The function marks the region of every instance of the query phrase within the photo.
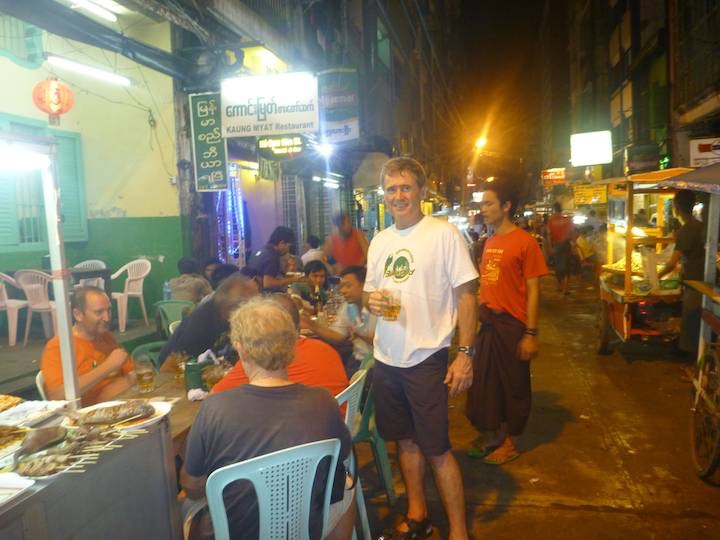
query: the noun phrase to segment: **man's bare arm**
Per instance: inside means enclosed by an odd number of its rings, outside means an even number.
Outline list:
[[[79,376],[78,380],[79,384],[79,394],[82,395],[94,387],[103,380],[107,379],[110,374],[121,369],[128,357],[128,353],[123,348],[117,348],[111,352],[107,359],[89,372]],[[64,384],[52,389],[48,389],[48,398],[52,400],[64,399]]]
[[[537,329],[539,310],[539,277],[535,277],[526,279],[527,295],[527,323],[526,327],[532,329]],[[539,346],[537,336],[525,333],[518,346],[518,354],[522,360],[530,360],[538,354]]]
[[[474,343],[475,333],[477,329],[477,307],[476,298],[477,280],[472,280],[454,288],[453,292],[456,296],[458,304],[458,345],[463,346],[470,346]],[[449,368],[444,382],[448,385],[450,396],[455,396],[466,390],[472,385],[473,375],[472,358],[463,352],[459,352]]]
[[[205,497],[205,485],[207,480],[207,476],[203,476],[197,477],[189,474],[183,465],[180,475],[181,485],[190,499],[198,500]]]

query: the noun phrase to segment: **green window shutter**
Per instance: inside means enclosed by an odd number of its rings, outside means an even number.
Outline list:
[[[85,194],[82,170],[83,165],[79,134],[50,130],[57,143],[56,166],[57,181],[60,189],[61,212],[63,220],[63,235],[65,241],[88,241],[87,215],[85,201]]]
[[[0,173],[0,247],[9,246],[17,246],[19,243],[19,226],[16,213],[15,182],[15,178],[8,173]]]

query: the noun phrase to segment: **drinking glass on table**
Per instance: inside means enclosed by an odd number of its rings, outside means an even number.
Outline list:
[[[401,308],[401,291],[396,289],[381,289],[381,293],[385,302],[382,311],[382,318],[386,321],[396,321],[399,315]]]
[[[174,375],[174,379],[184,379],[185,369],[185,364],[188,358],[187,356],[181,353],[175,352],[169,355],[166,361],[171,362],[171,366],[173,367]]]
[[[138,390],[141,393],[148,393],[153,391],[155,387],[155,369],[153,364],[149,357],[145,356],[140,356],[134,360],[134,365]]]

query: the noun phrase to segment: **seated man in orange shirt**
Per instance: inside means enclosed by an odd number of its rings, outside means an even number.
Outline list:
[[[95,287],[84,287],[77,290],[72,299],[72,311],[75,323],[72,329],[79,383],[79,391],[84,406],[110,400],[134,384],[135,380],[132,362],[127,352],[119,346],[109,329],[111,318],[111,303],[104,291]],[[55,336],[48,341],[42,354],[41,367],[48,399],[64,399],[63,378],[58,337]]]
[[[298,336],[295,347],[295,357],[288,367],[288,377],[290,381],[308,386],[323,387],[334,397],[348,386],[348,379],[339,354],[328,344],[320,340]],[[242,362],[238,361],[235,365],[212,389],[213,393],[221,392],[248,383],[249,379],[242,368]],[[272,294],[273,299],[289,312],[297,330],[300,328],[300,318],[296,304],[286,293]]]

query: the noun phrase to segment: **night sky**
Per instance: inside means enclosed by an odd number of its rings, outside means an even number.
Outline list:
[[[466,121],[468,130],[480,133],[487,128],[488,149],[527,158],[528,151],[527,135],[535,121],[535,98],[537,91],[534,87],[533,54],[538,38],[539,21],[544,0],[463,0],[461,16],[458,22],[458,59],[462,68],[455,73],[458,88],[461,94],[460,111]]]

